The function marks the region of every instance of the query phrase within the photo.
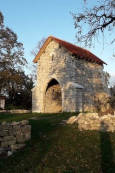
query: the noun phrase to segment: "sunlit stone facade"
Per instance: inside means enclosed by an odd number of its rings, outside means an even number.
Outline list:
[[[3,109],[5,108],[5,97],[4,96],[0,96],[0,108]]]
[[[82,59],[74,55],[64,47],[59,45],[60,44],[53,40],[46,46],[46,47],[39,58],[37,64],[38,62],[37,69],[38,67],[37,74],[37,82],[36,86],[32,89],[32,111],[35,112],[75,112],[80,111],[78,112],[87,111],[95,111],[95,97],[103,94],[108,95],[109,92],[104,71],[103,72],[103,67],[102,63],[101,65],[95,62],[91,62],[82,57]]]

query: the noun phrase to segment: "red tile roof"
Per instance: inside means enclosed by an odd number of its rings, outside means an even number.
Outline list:
[[[100,59],[92,53],[89,51],[85,49],[72,44],[63,40],[61,40],[55,37],[51,36],[49,36],[45,42],[42,47],[33,61],[33,62],[37,63],[38,60],[41,55],[44,51],[48,44],[53,40],[57,42],[62,46],[64,47],[70,52],[74,55],[81,59],[85,59],[85,60],[97,63],[101,65],[106,64],[105,62]]]

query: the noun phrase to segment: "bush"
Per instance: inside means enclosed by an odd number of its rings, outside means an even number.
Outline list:
[[[15,106],[12,104],[8,104],[10,105],[6,105],[6,110],[12,110],[19,109],[23,109],[23,107],[21,106]]]
[[[115,86],[114,86],[110,88],[110,92],[111,96],[110,99],[110,103],[113,109],[115,109]]]

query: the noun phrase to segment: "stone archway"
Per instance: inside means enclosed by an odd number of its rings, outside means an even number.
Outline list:
[[[62,111],[62,96],[61,89],[60,85],[57,80],[53,79],[48,83],[45,93],[45,98],[44,103],[45,101],[44,106],[44,112],[49,113],[63,112]]]

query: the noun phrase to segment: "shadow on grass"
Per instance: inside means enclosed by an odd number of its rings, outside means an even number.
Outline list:
[[[113,160],[114,160],[114,156],[113,153],[111,140],[110,135],[110,133],[106,132],[100,132],[100,143],[101,147],[100,145],[101,149],[101,168],[103,173],[115,173],[115,164]],[[103,123],[102,121],[101,128],[102,128],[104,127],[107,131],[108,127],[104,122]]]
[[[52,135],[55,131],[56,129],[60,128],[60,122],[65,119],[67,119],[73,114],[67,113],[63,113],[59,114],[32,114],[12,115],[6,114],[5,117],[8,121],[16,119],[17,121],[24,118],[25,119],[27,119],[34,116],[35,117],[37,117],[37,120],[30,120],[30,124],[32,125],[32,136],[31,140],[27,142],[27,146],[23,149],[13,154],[13,156],[12,156],[7,159],[0,159],[0,173],[18,173],[16,172],[23,173],[29,173],[38,172],[42,173],[44,168],[46,167],[46,162],[44,159],[45,156],[53,146]],[[51,136],[50,134],[51,132]],[[7,168],[6,166],[7,164]]]
[[[49,162],[49,158],[47,158],[47,154],[50,153],[51,153],[52,148],[54,148],[54,143],[56,142],[52,139],[54,139],[54,135],[56,131],[56,130],[60,129],[60,122],[62,122],[62,120],[67,119],[71,116],[70,115],[69,113],[63,113],[59,114],[52,114],[54,115],[48,114],[44,114],[42,118],[41,115],[38,120],[30,120],[30,122],[32,126],[32,138],[30,142],[29,148],[33,150],[31,157],[31,163],[29,163],[29,167],[27,164],[27,167],[28,171],[33,171],[33,170],[37,173],[37,172],[42,173],[46,171],[47,172],[52,172],[51,168],[49,168],[47,167]]]

